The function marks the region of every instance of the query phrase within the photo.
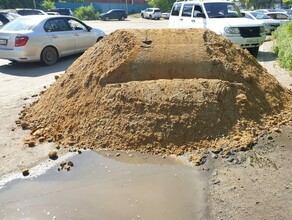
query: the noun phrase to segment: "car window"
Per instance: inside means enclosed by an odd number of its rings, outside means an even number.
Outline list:
[[[192,4],[185,4],[183,8],[182,15],[184,17],[191,17],[192,11],[192,9],[194,5]]]
[[[68,22],[70,26],[72,29],[73,30],[87,30],[87,28],[81,23],[76,20],[72,19],[68,19]]]
[[[158,13],[162,12],[161,11],[157,9],[155,10],[153,11],[157,13]]]
[[[71,29],[67,22],[63,19],[60,18],[56,19],[51,19],[46,22],[44,26],[44,30],[47,32],[55,32],[66,31],[70,31]]]
[[[175,4],[172,9],[171,14],[173,16],[179,16],[180,11],[181,7],[181,4]]]
[[[195,5],[193,15],[195,17],[202,17],[203,16],[203,12],[201,6],[197,5]]]

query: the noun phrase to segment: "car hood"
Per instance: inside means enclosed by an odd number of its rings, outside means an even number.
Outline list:
[[[245,26],[253,27],[261,25],[261,23],[257,21],[241,17],[243,18],[210,18],[212,24],[213,23],[217,26],[221,26],[228,27],[226,26],[235,27],[247,27]]]
[[[253,20],[245,18],[212,18],[208,19],[210,20],[207,25],[207,29],[208,28],[212,30],[218,34],[223,34],[224,32],[224,28],[227,27],[252,27],[263,26],[260,22]]]

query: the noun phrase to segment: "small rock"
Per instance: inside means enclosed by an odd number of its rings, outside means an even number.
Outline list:
[[[79,153],[77,154],[82,154],[82,151],[80,150],[76,151]]]
[[[58,146],[57,144],[56,149],[59,150],[60,148],[59,144]]]
[[[120,156],[120,153],[116,153],[115,157],[116,155],[116,157]]]
[[[22,129],[27,129],[29,125],[28,123],[24,122],[22,122],[20,126],[21,126]]]
[[[23,175],[24,176],[28,176],[29,174],[29,169],[27,168],[23,168],[25,169],[21,169],[23,170],[21,171]]]
[[[11,131],[15,131],[15,128],[11,128]]]
[[[34,97],[33,98],[38,96],[38,94],[35,94],[30,97]]]
[[[210,148],[208,149],[211,153],[216,154],[218,154],[224,149],[221,147],[217,149],[215,148]]]
[[[270,136],[267,136],[268,141],[269,140],[273,140],[273,137],[269,135]]]
[[[41,137],[37,140],[40,142],[44,142],[45,141],[45,137]]]
[[[51,153],[50,151],[48,155],[50,159],[55,160],[58,158],[57,152],[55,151],[51,151]]]
[[[71,161],[70,160],[67,164],[72,167],[74,166],[74,163]]]
[[[54,76],[55,80],[59,79],[59,77],[60,76],[56,75]]]
[[[27,143],[28,147],[34,147],[36,145],[34,141],[30,141]]]

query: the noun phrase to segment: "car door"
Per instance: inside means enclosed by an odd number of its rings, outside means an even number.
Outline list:
[[[77,20],[73,18],[68,18],[67,20],[72,30],[72,32],[75,38],[76,44],[76,51],[80,52],[84,51],[95,44],[97,40],[97,37],[95,33],[88,30],[86,26],[84,24]]]
[[[178,25],[179,28],[193,28],[195,24],[193,20],[192,14],[193,12],[193,8],[194,4],[190,3],[186,3],[185,5],[184,3],[182,10]]]
[[[76,43],[75,36],[70,27],[64,18],[52,18],[47,21],[44,26],[45,32],[46,30],[47,35],[53,43],[57,48],[59,52],[60,56],[72,53],[74,53],[76,49]]]
[[[182,3],[177,3],[173,5],[170,15],[168,23],[168,27],[171,28],[178,28],[180,19],[180,12],[182,5]]]

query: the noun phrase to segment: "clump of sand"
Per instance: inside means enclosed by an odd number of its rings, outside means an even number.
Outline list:
[[[21,117],[22,121],[28,124],[31,131],[31,138],[52,141],[56,142],[64,146],[77,146],[81,147],[118,149],[157,153],[170,153],[181,154],[211,147],[218,148],[224,146],[236,149],[248,146],[253,143],[260,132],[284,124],[291,123],[291,93],[280,85],[248,52],[233,44],[228,40],[208,30],[194,29],[163,29],[159,30],[120,30],[111,34],[88,50],[68,68],[66,72],[31,107],[24,110]]]

